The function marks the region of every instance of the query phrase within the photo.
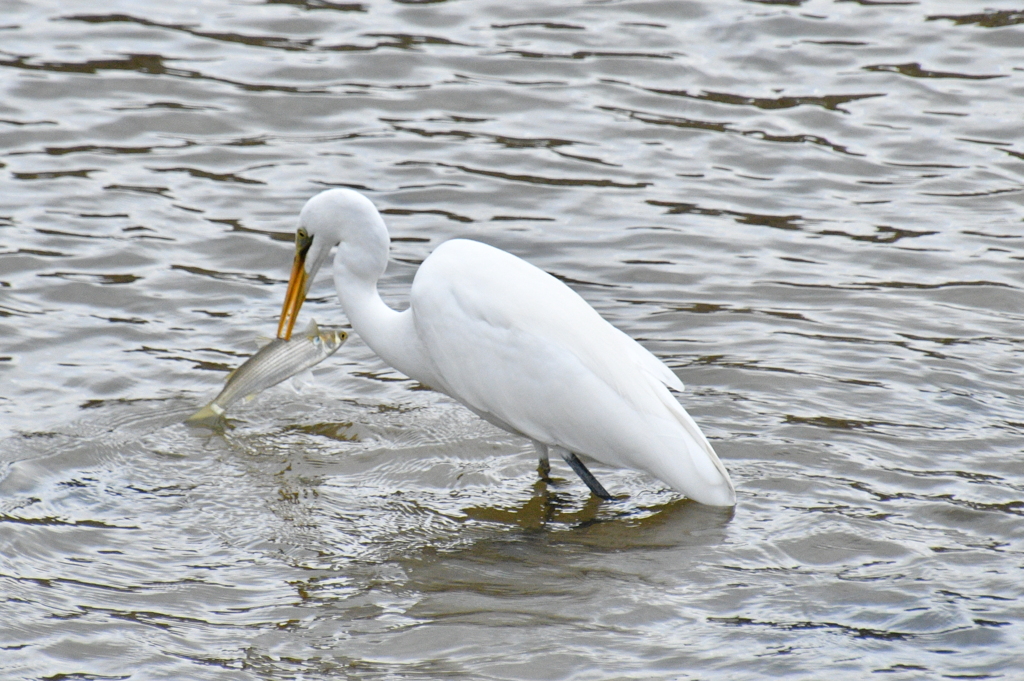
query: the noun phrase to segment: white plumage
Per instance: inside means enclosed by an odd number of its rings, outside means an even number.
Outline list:
[[[572,452],[611,466],[643,469],[690,498],[709,505],[734,506],[735,494],[729,475],[701,431],[668,389],[683,390],[682,382],[654,355],[598,315],[578,294],[552,276],[509,253],[472,240],[456,239],[443,243],[421,264],[412,284],[409,309],[397,313],[382,302],[375,286],[386,268],[389,236],[378,211],[366,197],[348,189],[333,189],[312,197],[301,212],[297,257],[278,335],[287,337],[310,282],[334,245],[338,245],[333,271],[339,299],[354,329],[372,350],[396,370],[450,396],[495,425],[532,439],[544,459],[548,446],[568,457]]]

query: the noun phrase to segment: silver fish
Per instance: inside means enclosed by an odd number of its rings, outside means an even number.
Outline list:
[[[349,336],[345,331],[318,327],[315,321],[311,321],[303,333],[289,340],[275,338],[261,348],[243,364],[228,375],[226,385],[214,400],[186,420],[190,424],[208,424],[217,422],[229,407],[239,400],[256,394],[314,366],[336,352]]]

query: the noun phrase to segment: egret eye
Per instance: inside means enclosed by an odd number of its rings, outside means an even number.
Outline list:
[[[304,227],[300,227],[296,233],[295,242],[297,254],[300,254],[303,258],[308,253],[311,247],[313,238]]]

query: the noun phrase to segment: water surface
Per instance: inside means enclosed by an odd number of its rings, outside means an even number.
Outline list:
[[[0,676],[12,679],[715,679],[1014,678],[1024,651],[1023,351],[1024,7],[1008,2],[469,2],[188,1],[82,2],[6,2],[0,15],[0,612]],[[621,500],[599,505],[569,470],[556,465],[554,485],[538,481],[531,447],[386,367],[354,336],[299,395],[283,385],[236,409],[225,434],[186,429],[179,421],[218,392],[226,372],[254,351],[253,337],[274,332],[288,274],[297,212],[310,195],[333,185],[361,189],[380,207],[394,237],[383,297],[401,308],[416,266],[444,239],[467,236],[507,249],[565,280],[611,321],[659,355],[688,385],[681,398],[731,471],[740,500],[732,512],[691,504],[640,472],[593,469]],[[328,276],[315,284],[301,320],[345,324]]]

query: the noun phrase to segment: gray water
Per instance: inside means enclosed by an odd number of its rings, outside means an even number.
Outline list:
[[[1020,2],[783,0],[778,2],[190,1],[0,1],[0,677],[7,679],[847,679],[1024,678],[1024,391],[1020,378],[1024,346],[1024,8]],[[661,357],[688,385],[681,399],[715,446],[738,487],[734,511],[697,506],[639,472],[592,468],[620,500],[598,504],[568,468],[556,464],[553,484],[539,482],[532,448],[388,368],[354,335],[300,394],[282,385],[235,409],[223,435],[180,425],[275,326],[289,271],[297,212],[308,197],[331,185],[360,188],[380,207],[394,237],[383,297],[401,308],[417,264],[448,237],[471,237],[509,250],[565,280],[607,318]],[[344,325],[329,277],[321,278],[299,320]]]

